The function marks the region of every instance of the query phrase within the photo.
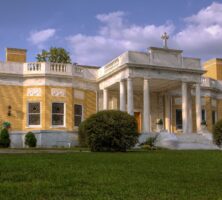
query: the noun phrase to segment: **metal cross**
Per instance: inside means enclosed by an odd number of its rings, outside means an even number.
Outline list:
[[[161,38],[163,41],[163,46],[164,48],[168,48],[167,43],[167,39],[168,41],[169,37],[165,31],[164,33],[161,37]]]

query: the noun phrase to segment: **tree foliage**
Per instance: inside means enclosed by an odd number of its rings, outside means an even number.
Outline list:
[[[213,130],[213,139],[215,144],[220,147],[222,146],[222,120],[220,120],[214,125]]]
[[[4,128],[3,128],[0,133],[0,147],[9,147],[10,145],[10,137],[8,131],[8,129]]]
[[[28,132],[25,136],[25,145],[29,146],[30,147],[36,147],[37,141],[36,137],[35,137],[34,133],[30,132]]]
[[[41,50],[43,51],[39,54],[38,53],[36,58],[38,62],[44,62],[61,63],[71,63],[71,59],[68,50],[67,52],[64,48],[60,48],[52,47],[48,50],[50,51],[45,50]]]

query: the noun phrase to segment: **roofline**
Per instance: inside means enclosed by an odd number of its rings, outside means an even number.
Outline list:
[[[12,50],[23,51],[27,52],[27,49],[15,48],[13,48],[7,47],[6,50]]]

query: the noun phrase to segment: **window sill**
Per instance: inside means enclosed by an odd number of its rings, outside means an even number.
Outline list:
[[[66,128],[66,126],[58,125],[54,125],[54,126],[49,127],[51,128]]]
[[[32,125],[24,127],[28,129],[29,127],[29,129],[36,128],[42,128],[42,126],[40,125]]]

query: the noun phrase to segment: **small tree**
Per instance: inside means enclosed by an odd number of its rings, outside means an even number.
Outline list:
[[[37,141],[36,137],[35,137],[34,133],[30,132],[28,132],[25,136],[25,145],[29,146],[30,147],[36,147]]]
[[[0,133],[0,147],[9,147],[10,145],[10,137],[8,131],[8,129],[7,128],[3,128]]]
[[[215,144],[220,147],[222,146],[222,120],[220,120],[214,125],[213,130],[213,139]]]
[[[71,63],[71,59],[68,51],[67,51],[63,48],[61,48],[51,47],[49,51],[45,50],[41,50],[43,51],[39,54],[38,53],[36,58],[38,62],[44,62],[61,63]]]
[[[102,111],[95,114],[90,117],[80,124],[79,131],[79,139],[80,145],[85,146],[89,146],[92,151],[125,151],[129,149],[135,145],[137,141],[138,135],[137,127],[137,123],[134,117],[125,112],[110,110],[108,111]]]

